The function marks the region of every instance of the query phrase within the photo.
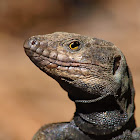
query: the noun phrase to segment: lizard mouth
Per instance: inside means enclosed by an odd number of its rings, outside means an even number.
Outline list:
[[[69,74],[82,75],[88,75],[90,71],[91,70],[87,68],[87,65],[89,64],[85,63],[70,62],[66,62],[55,59],[45,56],[44,56],[41,54],[36,53],[29,49],[25,49],[25,51],[28,57],[40,68],[45,68],[50,71],[51,70],[55,69],[63,71],[67,71]]]
[[[35,65],[36,65],[42,70],[48,74],[50,72],[55,70],[58,71],[64,72],[73,75],[77,77],[78,76],[86,76],[90,75],[90,74],[92,70],[91,71],[91,66],[97,67],[103,69],[107,69],[105,68],[104,67],[97,64],[83,63],[72,61],[74,62],[70,61],[65,62],[67,61],[66,60],[62,61],[64,60],[56,59],[54,58],[49,56],[49,54],[47,55],[42,54],[44,53],[38,53],[37,50],[32,50],[29,48],[25,48],[24,46],[25,52],[30,59],[32,60]],[[61,77],[63,77],[62,74]]]

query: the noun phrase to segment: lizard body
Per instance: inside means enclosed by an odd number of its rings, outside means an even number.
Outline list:
[[[76,111],[73,118],[70,122],[64,123],[59,123],[46,125],[39,130],[34,136],[33,140],[52,140],[56,139],[61,140],[67,139],[72,140],[101,140],[99,139],[106,140],[123,140],[121,139],[130,140],[140,140],[140,128],[136,128],[134,116],[134,94],[135,94],[132,80],[131,73],[127,65],[125,58],[123,54],[113,43],[103,40],[80,35],[78,34],[61,32],[57,32],[52,34],[34,36],[26,40],[24,44],[25,52],[32,62],[44,72],[56,80],[60,84],[63,89],[67,91],[70,99],[75,102],[76,106]]]

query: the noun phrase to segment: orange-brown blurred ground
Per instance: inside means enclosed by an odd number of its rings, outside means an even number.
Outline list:
[[[25,54],[22,46],[25,39],[32,35],[39,34],[50,33],[56,31],[60,31],[73,32],[109,40],[115,44],[122,50],[126,57],[128,63],[133,75],[134,82],[136,93],[135,99],[136,103],[136,110],[135,115],[137,124],[140,128],[140,61],[140,14],[139,1],[135,0],[129,0],[119,1],[108,0],[105,2],[101,0],[95,4],[89,8],[91,10],[84,9],[84,6],[80,8],[69,5],[65,5],[64,0],[58,2],[54,4],[48,0],[47,3],[42,0],[40,2],[41,8],[37,7],[38,1],[26,0],[23,4],[15,0],[13,4],[10,0],[2,0],[0,3],[0,17],[1,15],[0,24],[0,74],[1,72],[0,81],[0,104],[1,108],[0,115],[0,140],[30,140],[35,132],[44,124],[63,121],[68,121],[72,118],[75,108],[73,103],[68,99],[67,95],[54,80],[49,77],[42,72],[35,66],[32,63]],[[46,3],[46,6],[42,4]]]

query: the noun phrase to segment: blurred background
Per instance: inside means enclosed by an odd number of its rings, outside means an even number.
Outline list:
[[[58,84],[58,83],[39,70],[26,56],[23,49],[23,43],[25,39],[33,35],[42,34],[46,34],[58,31],[72,32],[107,40],[112,42],[122,50],[126,57],[128,63],[133,75],[134,84],[136,92],[135,101],[136,105],[136,109],[135,113],[137,126],[140,126],[140,60],[140,13],[140,0],[65,0],[26,0],[22,1],[16,0],[0,0],[0,74],[1,72],[0,81],[0,108],[1,106],[0,115],[0,140],[30,140],[34,134],[42,125],[55,122],[68,121],[72,118],[75,108],[74,103],[68,99],[67,94]]]

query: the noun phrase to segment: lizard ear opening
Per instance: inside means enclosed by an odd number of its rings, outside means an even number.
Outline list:
[[[118,57],[115,57],[113,65],[113,76],[119,67],[120,65],[121,56],[116,56]]]

